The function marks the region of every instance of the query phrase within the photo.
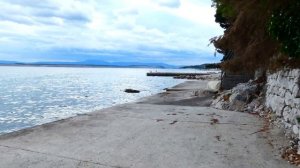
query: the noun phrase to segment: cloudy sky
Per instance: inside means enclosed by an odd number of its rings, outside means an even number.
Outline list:
[[[214,10],[211,6],[211,0],[0,0],[1,11],[0,14],[0,60],[10,60],[30,62],[35,61],[67,61],[100,60],[113,62],[117,61],[156,62],[161,62],[180,65],[195,64],[218,61],[221,57],[214,57],[214,50],[213,46],[208,47],[209,39],[214,36],[222,34],[222,30],[214,21]]]

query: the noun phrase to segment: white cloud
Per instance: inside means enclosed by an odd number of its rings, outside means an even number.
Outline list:
[[[174,52],[185,53],[193,53],[198,54],[212,52],[212,48],[207,47],[208,41],[210,37],[220,34],[222,30],[214,22],[214,9],[210,8],[210,0],[206,0],[207,4],[196,2],[189,0],[182,1],[176,0],[119,0],[105,1],[101,2],[96,0],[50,0],[46,1],[28,0],[4,0],[0,3],[2,10],[0,17],[0,41],[10,42],[5,44],[0,44],[0,59],[5,59],[5,53],[21,53],[25,49],[35,55],[35,51],[46,53],[57,49],[68,50],[74,49],[79,50],[111,51],[116,52],[120,51],[124,52],[139,53],[135,55],[156,55],[168,58],[168,54],[174,56]],[[44,59],[41,55],[39,59]]]

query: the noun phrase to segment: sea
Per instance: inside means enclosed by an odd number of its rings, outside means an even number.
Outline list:
[[[50,67],[32,67],[10,66],[0,66],[0,134],[7,133],[34,126],[98,110],[115,105],[136,101],[142,97],[149,96],[163,91],[164,88],[168,88],[183,82],[184,80],[169,78],[171,77],[147,77],[146,73],[151,71],[166,72],[201,72],[203,71],[176,69],[154,69],[132,68],[92,68]],[[137,94],[124,93],[124,89],[134,89],[142,91]]]

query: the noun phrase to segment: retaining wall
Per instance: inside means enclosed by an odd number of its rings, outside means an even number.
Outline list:
[[[266,106],[270,108],[275,112],[278,117],[281,117],[284,124],[287,129],[292,131],[297,136],[299,136],[300,125],[300,89],[299,91],[300,85],[300,69],[295,69],[291,70],[285,69],[287,70],[282,70],[272,74],[269,74],[267,80],[266,102]]]

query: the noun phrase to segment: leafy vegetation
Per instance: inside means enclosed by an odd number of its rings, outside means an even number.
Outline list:
[[[212,38],[211,42],[215,45],[217,52],[222,53],[224,56],[222,68],[234,72],[249,71],[253,71],[259,68],[267,69],[274,68],[274,69],[291,65],[300,67],[299,57],[300,32],[299,23],[299,0],[291,0],[287,1],[279,0],[257,0],[247,1],[225,0],[213,0],[213,5],[216,9],[216,22],[220,24],[221,27],[225,29],[224,35]]]
[[[281,50],[285,53],[289,55],[291,57],[296,57],[300,58],[300,15],[299,11],[300,7],[300,1],[295,1],[294,3],[287,6],[282,7],[274,11],[271,17],[269,24],[269,28],[268,30],[273,38],[279,41],[281,45]]]
[[[225,29],[229,28],[232,22],[233,17],[235,16],[235,12],[233,8],[229,5],[218,0],[212,0],[213,2],[213,7],[216,7],[215,21],[220,24],[221,27]]]

